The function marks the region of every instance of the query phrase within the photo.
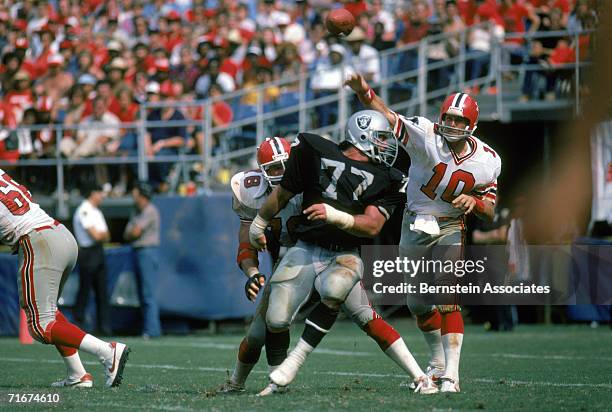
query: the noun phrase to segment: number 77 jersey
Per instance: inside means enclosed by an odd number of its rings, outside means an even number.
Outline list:
[[[418,214],[426,214],[438,217],[458,217],[464,213],[450,204],[459,194],[467,194],[495,204],[497,191],[497,178],[501,171],[501,159],[495,151],[474,136],[466,137],[470,149],[461,157],[451,150],[446,140],[434,131],[434,123],[423,117],[408,118],[395,114],[396,120],[392,130],[411,158],[407,191],[407,209]]]

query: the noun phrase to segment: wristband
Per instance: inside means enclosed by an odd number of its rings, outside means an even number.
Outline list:
[[[364,93],[359,95],[364,103],[369,104],[371,103],[376,95],[373,89],[371,87]]]
[[[476,203],[474,209],[477,213],[484,213],[485,205],[483,200],[476,198],[475,199]]]
[[[249,240],[252,245],[256,245],[259,238],[263,235],[265,230],[268,225],[268,221],[264,219],[258,214],[252,222],[249,229]]]
[[[344,230],[350,230],[354,225],[354,216],[345,212],[336,209],[328,204],[324,203],[324,205],[326,212],[326,222],[334,225]]]

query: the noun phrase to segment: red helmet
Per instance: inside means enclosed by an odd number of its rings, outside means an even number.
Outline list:
[[[285,170],[285,162],[288,160],[291,148],[290,144],[286,139],[279,137],[266,138],[266,139],[257,149],[257,162],[264,177],[271,185],[275,185],[279,183]],[[269,169],[278,165],[281,165],[283,174],[268,174]]]
[[[445,138],[450,141],[458,141],[466,138],[472,135],[477,126],[479,110],[476,100],[466,93],[455,93],[448,96],[444,101],[441,107],[439,121],[435,125],[436,132]],[[445,125],[444,119],[447,114],[462,117],[467,119],[468,123],[465,129]]]

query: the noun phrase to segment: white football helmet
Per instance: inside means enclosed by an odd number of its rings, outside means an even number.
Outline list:
[[[346,128],[346,140],[375,162],[384,164],[387,166],[392,167],[398,155],[398,144],[391,127],[385,116],[377,111],[371,110],[363,110],[353,114],[348,120]]]

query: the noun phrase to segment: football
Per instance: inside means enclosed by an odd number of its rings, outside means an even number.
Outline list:
[[[329,32],[333,35],[338,35],[342,34],[346,36],[350,34],[356,24],[356,21],[353,15],[345,9],[341,8],[339,9],[335,9],[329,12],[326,19],[326,27]]]

